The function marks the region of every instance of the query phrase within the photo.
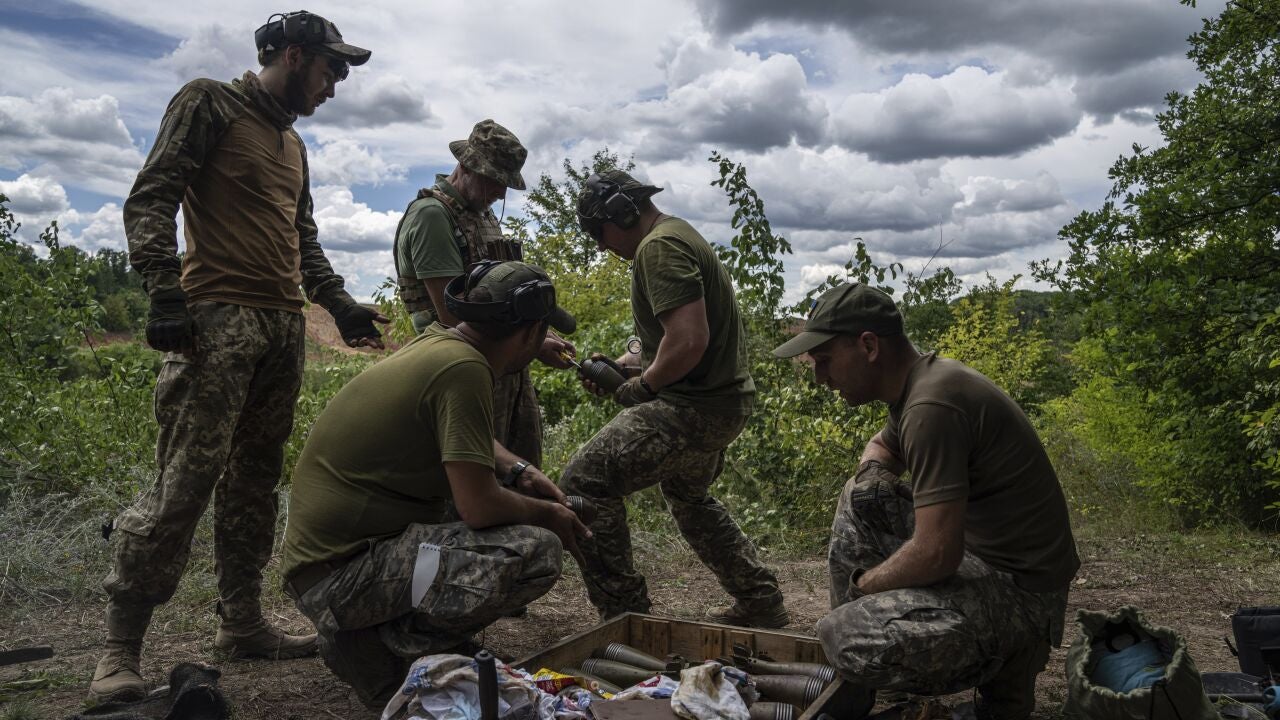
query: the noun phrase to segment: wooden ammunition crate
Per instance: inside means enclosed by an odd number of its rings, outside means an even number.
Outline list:
[[[692,662],[731,656],[734,644],[747,645],[757,654],[767,654],[777,661],[828,662],[821,645],[815,638],[789,633],[671,619],[635,613],[627,613],[565,639],[550,648],[516,661],[514,665],[530,672],[543,668],[555,669],[579,665],[594,650],[615,642],[626,644],[661,659],[669,654],[677,654]],[[800,716],[798,720],[812,720],[825,711],[836,718],[842,717],[839,709],[845,705],[849,689],[838,676]]]

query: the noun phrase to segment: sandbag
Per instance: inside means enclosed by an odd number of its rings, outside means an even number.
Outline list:
[[[1170,628],[1151,625],[1137,607],[1124,606],[1112,614],[1083,610],[1077,612],[1076,621],[1081,633],[1069,650],[1066,662],[1068,687],[1064,716],[1080,720],[1219,720],[1219,714],[1204,692],[1199,673],[1182,637]],[[1098,673],[1100,661],[1131,646],[1145,649],[1151,646],[1158,648],[1159,662],[1163,662],[1163,673],[1149,674],[1145,680],[1151,684],[1120,693],[1094,681],[1104,681],[1103,673]]]

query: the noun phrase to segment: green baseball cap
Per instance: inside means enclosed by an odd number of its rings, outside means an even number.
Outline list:
[[[869,331],[881,337],[903,334],[902,317],[892,299],[884,292],[861,283],[845,283],[826,291],[814,301],[802,332],[773,350],[773,355],[780,358],[790,358],[807,352],[840,335],[857,335]]]
[[[624,171],[615,169],[594,174],[587,179],[579,193],[577,209],[579,217],[594,218],[603,218],[607,216],[604,205],[607,194],[616,189],[634,200],[642,200],[660,192],[663,188],[640,182]],[[606,192],[602,196],[601,190]]]
[[[557,304],[555,289],[547,273],[538,266],[516,261],[506,261],[488,268],[464,293],[466,302],[490,304],[501,307],[495,309],[494,318],[510,322],[547,319],[553,328],[562,333],[572,333],[576,328],[576,318]]]
[[[449,144],[449,149],[458,161],[467,169],[502,183],[508,188],[523,190],[527,187],[520,173],[528,154],[526,149],[514,134],[491,119],[485,119],[475,125],[468,139],[454,141]]]

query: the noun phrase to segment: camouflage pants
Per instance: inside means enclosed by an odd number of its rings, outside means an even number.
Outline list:
[[[436,524],[412,524],[400,536],[370,541],[368,550],[346,562],[301,594],[288,582],[285,587],[302,613],[312,620],[318,631],[322,657],[337,676],[352,685],[366,704],[374,705],[402,682],[409,661],[423,655],[444,652],[470,640],[471,636],[512,610],[524,607],[546,593],[560,577],[562,549],[559,539],[550,531],[532,526],[505,526],[476,531],[459,522]],[[416,560],[423,545],[439,550],[439,573],[416,606],[410,597]]]
[[[755,549],[721,503],[707,493],[722,469],[725,448],[743,431],[747,417],[710,415],[660,399],[623,410],[572,457],[563,472],[561,486],[566,493],[590,497],[598,507],[599,515],[591,527],[594,538],[578,542],[586,561],[582,571],[590,600],[604,618],[625,612],[647,612],[651,605],[645,579],[635,568],[623,497],[658,484],[683,536],[729,594],[751,610],[769,608],[783,600],[775,575],[759,560]]]
[[[495,439],[508,450],[538,468],[542,468],[542,424],[540,407],[532,383],[530,371],[527,367],[517,373],[505,375],[497,379],[494,390],[494,417]]]
[[[159,428],[156,458],[159,474],[155,484],[115,520],[117,544],[114,567],[104,582],[115,615],[149,616],[151,608],[172,598],[186,565],[195,529],[212,495],[214,502],[214,553],[222,617],[229,622],[252,622],[261,618],[259,601],[263,569],[271,556],[278,502],[276,487],[282,471],[284,447],[292,428],[294,407],[301,386],[304,357],[304,319],[299,313],[200,301],[190,306],[199,353],[192,357],[168,353],[156,384],[154,408]]]
[[[898,483],[888,471],[877,467],[846,483],[833,524],[829,558],[832,611],[817,623],[817,632],[827,655],[845,678],[867,687],[935,696],[977,687],[987,699],[1009,698],[1008,706],[1024,699],[1047,660],[1049,645],[1061,644],[1067,590],[1037,594],[1019,588],[1010,574],[996,569],[967,551],[955,576],[929,587],[900,589],[865,595],[855,586],[857,576],[884,561],[909,538],[914,528],[910,490],[884,491]],[[1031,710],[1027,708],[994,717],[1025,717]]]

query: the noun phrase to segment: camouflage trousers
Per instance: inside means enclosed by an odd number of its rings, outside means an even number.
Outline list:
[[[594,538],[578,541],[586,561],[582,570],[590,600],[604,618],[625,612],[647,612],[651,606],[645,579],[635,568],[623,497],[656,484],[660,489],[682,534],[704,564],[713,571],[723,588],[749,610],[767,609],[783,601],[776,577],[758,558],[756,550],[721,503],[707,493],[722,470],[725,449],[743,431],[747,417],[713,415],[660,399],[622,410],[568,461],[560,483],[566,494],[590,497],[598,506],[598,515],[591,527]]]
[[[834,521],[829,554],[832,611],[817,623],[817,632],[828,657],[846,679],[866,687],[935,696],[977,687],[985,699],[1004,702],[1005,710],[992,717],[1026,717],[1032,708],[1009,709],[1027,701],[1033,703],[1034,680],[1047,661],[1049,646],[1061,644],[1067,591],[1036,593],[1020,589],[1012,576],[966,551],[956,575],[932,586],[864,594],[855,586],[858,575],[885,561],[911,536],[915,526],[910,491],[885,469],[874,467],[845,484]]]
[[[304,319],[299,313],[200,301],[191,305],[198,351],[193,357],[168,353],[156,384],[154,408],[159,428],[156,457],[159,473],[155,484],[115,520],[116,546],[113,570],[103,582],[111,604],[110,616],[139,618],[119,625],[146,625],[151,608],[172,598],[187,563],[194,533],[212,495],[214,502],[214,552],[222,618],[229,623],[251,623],[261,618],[259,599],[263,572],[272,552],[278,501],[276,487],[282,471],[284,447],[292,428],[295,403],[301,386],[304,357]]]
[[[530,370],[526,367],[519,372],[498,377],[494,389],[494,417],[495,439],[505,448],[537,468],[542,468],[542,419],[537,397],[533,387]]]
[[[333,568],[329,575],[308,588],[286,582],[286,591],[317,628],[322,658],[337,676],[352,685],[365,703],[374,707],[401,684],[409,663],[420,656],[447,651],[469,641],[472,636],[512,610],[524,607],[546,593],[560,577],[562,553],[560,541],[551,531],[531,526],[506,526],[473,531],[461,522],[412,525],[397,537],[369,541],[368,550]],[[415,568],[422,552],[436,554],[438,571],[416,605],[412,600]]]

